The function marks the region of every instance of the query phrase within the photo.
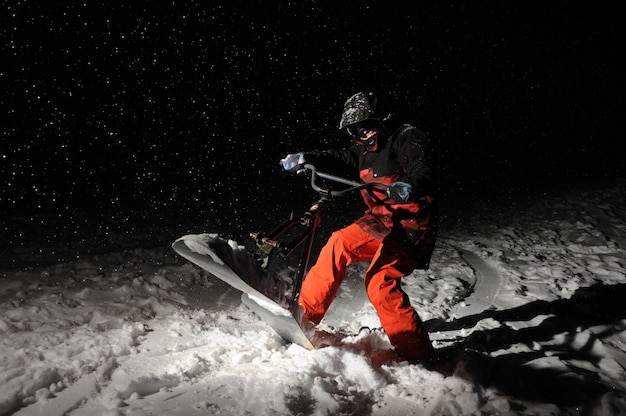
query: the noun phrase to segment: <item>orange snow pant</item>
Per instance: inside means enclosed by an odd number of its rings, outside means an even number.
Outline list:
[[[428,358],[434,351],[426,330],[416,312],[410,304],[408,296],[401,289],[401,278],[411,273],[415,268],[417,263],[407,251],[406,246],[392,241],[381,243],[368,234],[357,224],[353,224],[333,233],[321,251],[316,264],[311,268],[302,285],[299,301],[303,308],[304,317],[317,324],[321,321],[338,291],[340,285],[345,277],[348,266],[353,262],[372,261],[365,274],[365,286],[370,301],[376,309],[381,323],[397,353],[406,359],[417,360]]]

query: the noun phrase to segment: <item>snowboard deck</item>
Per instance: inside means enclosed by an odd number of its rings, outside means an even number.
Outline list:
[[[248,293],[242,293],[242,302],[247,306],[271,327],[286,341],[297,344],[304,348],[311,350],[316,348],[300,326],[298,322],[290,311],[281,307],[274,302],[266,299],[258,298]]]
[[[255,259],[245,248],[238,246],[235,242],[222,239],[216,234],[196,234],[182,237],[176,240],[172,245],[175,252],[231,286],[243,292],[241,301],[279,334],[285,340],[311,350],[315,348],[289,309],[284,296],[286,287],[279,277],[268,272],[258,266]]]

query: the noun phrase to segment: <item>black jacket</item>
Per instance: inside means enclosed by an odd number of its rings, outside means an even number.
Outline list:
[[[428,137],[422,130],[406,124],[399,127],[389,135],[383,130],[374,148],[370,148],[356,143],[344,148],[306,152],[304,154],[306,161],[315,164],[320,163],[326,165],[339,159],[359,172],[359,176],[366,182],[370,181],[383,182],[403,181],[409,183],[412,187],[412,199],[416,201],[425,197],[436,198],[436,182],[434,162],[434,157]],[[371,171],[369,177],[364,178],[364,173],[367,169]]]

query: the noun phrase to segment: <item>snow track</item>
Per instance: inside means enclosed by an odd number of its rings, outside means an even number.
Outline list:
[[[473,252],[465,249],[458,249],[463,259],[466,260],[474,272],[475,276],[475,280],[472,291],[467,298],[456,306],[453,313],[454,318],[460,318],[480,313],[489,308],[494,306],[503,283],[502,279],[498,272],[484,260]]]
[[[477,328],[471,326],[480,322],[483,313],[498,306],[497,299],[503,285],[503,279],[494,266],[488,261],[483,259],[474,252],[456,245],[454,248],[458,253],[461,259],[470,267],[472,274],[463,278],[466,286],[463,290],[459,291],[456,300],[449,313],[450,319],[446,320],[436,319],[426,322],[425,324],[436,347],[441,348],[451,345]]]
[[[58,393],[55,397],[45,400],[39,401],[14,413],[14,416],[62,416],[67,414],[82,403],[85,399],[97,392],[97,373],[92,373],[83,376],[66,389]]]

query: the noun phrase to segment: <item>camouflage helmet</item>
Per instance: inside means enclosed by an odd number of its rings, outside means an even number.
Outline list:
[[[375,94],[371,92],[358,92],[349,98],[344,104],[343,111],[338,129],[343,130],[348,126],[368,120],[378,120],[378,114],[376,111],[378,100]]]

